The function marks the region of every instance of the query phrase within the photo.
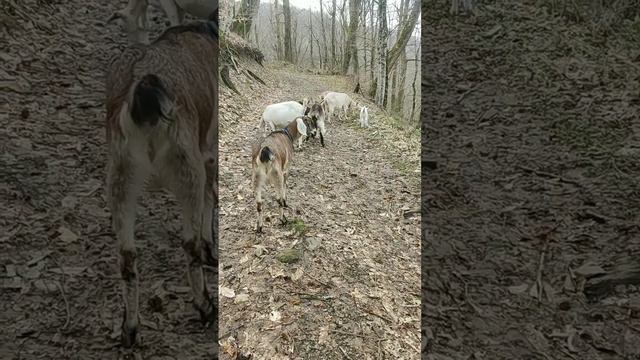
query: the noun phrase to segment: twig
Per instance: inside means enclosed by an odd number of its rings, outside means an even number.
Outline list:
[[[340,345],[339,348],[342,352],[346,358],[351,359],[345,351]]]
[[[469,89],[459,96],[455,103],[455,104],[459,104],[467,95],[474,91],[482,85],[482,83],[479,83]]]
[[[244,322],[243,324],[237,325],[236,327],[232,328],[225,333],[221,335],[219,335],[218,340],[221,340],[225,338],[231,334],[231,333],[236,331],[245,326]]]
[[[57,285],[60,291],[63,298],[65,304],[66,314],[66,319],[65,323],[62,328],[64,331],[67,328],[70,322],[70,307],[66,296],[63,287],[60,282],[56,282]],[[63,277],[64,279],[64,274]]]
[[[377,341],[381,341],[390,340],[387,338],[378,338],[370,336],[354,333],[342,332],[344,331],[336,330],[331,330],[332,333],[335,333],[348,336],[354,336],[359,337],[365,339],[371,339]]]
[[[542,303],[542,295],[544,291],[544,288],[542,282],[542,272],[544,267],[544,263],[545,255],[547,251],[549,241],[547,236],[540,255],[536,278],[536,282],[538,293],[537,295],[539,304],[541,301]]]
[[[516,167],[526,172],[533,173],[540,176],[552,178],[555,178],[562,182],[572,184],[580,187],[584,186],[582,184],[575,180],[565,178],[555,174],[538,170],[524,166],[520,165],[517,165]]]

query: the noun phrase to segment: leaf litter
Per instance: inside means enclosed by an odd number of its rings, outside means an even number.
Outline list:
[[[0,161],[0,198],[3,213],[0,219],[0,289],[0,311],[3,315],[3,330],[0,334],[0,353],[9,358],[35,359],[176,358],[209,359],[217,346],[211,329],[204,329],[197,319],[199,314],[190,307],[191,295],[184,273],[184,256],[179,236],[171,234],[171,229],[181,228],[178,208],[166,198],[145,194],[139,207],[136,231],[140,278],[140,305],[144,346],[130,354],[121,350],[119,345],[122,305],[116,245],[112,234],[104,191],[105,158],[104,109],[104,73],[109,60],[127,42],[124,33],[118,25],[104,25],[104,21],[110,14],[126,5],[120,1],[100,2],[70,1],[5,0],[0,7],[2,42],[0,80],[0,120],[2,139]],[[163,12],[153,6],[149,8],[152,29],[157,34],[165,25]],[[163,291],[151,287],[160,280],[164,280]]]
[[[428,160],[422,167],[424,194],[422,208],[427,217],[423,231],[423,355],[428,359],[616,359],[640,357],[640,323],[637,316],[640,278],[637,262],[640,251],[640,163],[632,155],[640,143],[638,115],[638,32],[627,27],[622,34],[594,35],[591,20],[573,21],[552,13],[549,2],[519,2],[479,3],[479,16],[449,16],[446,2],[423,6],[424,35],[423,68],[423,157]],[[581,5],[574,3],[563,14],[575,12]],[[623,28],[631,22],[619,22]]]

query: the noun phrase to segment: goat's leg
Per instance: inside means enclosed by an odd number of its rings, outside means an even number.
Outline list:
[[[202,259],[204,263],[214,267],[218,267],[218,261],[216,251],[215,241],[217,238],[215,211],[218,203],[217,182],[217,171],[214,159],[208,159],[205,163],[206,179],[204,195],[203,225],[202,228],[202,237],[204,244]]]
[[[141,169],[126,153],[120,156],[114,156],[110,161],[107,178],[108,202],[111,213],[113,230],[117,238],[124,305],[124,315],[122,323],[121,341],[123,346],[128,348],[133,346],[136,342],[139,322],[138,306],[139,302],[138,289],[138,274],[136,262],[137,252],[135,247],[134,230],[137,199],[141,191],[144,178]]]
[[[287,207],[286,200],[285,186],[286,178],[283,172],[279,171],[275,173],[273,178],[277,196],[277,201],[279,205],[280,209],[280,216],[281,224],[284,225],[287,223],[287,218],[286,220],[284,209]]]
[[[320,134],[320,140],[322,147],[325,147],[324,139],[325,131],[325,126],[324,122],[322,122],[318,124],[318,131]]]
[[[262,192],[265,180],[265,175],[263,174],[261,169],[254,169],[252,177],[252,181],[254,188],[254,194],[256,202],[257,217],[257,221],[256,232],[261,234],[263,225],[262,208],[263,203],[262,196]]]
[[[175,193],[183,208],[183,241],[182,246],[186,256],[188,272],[188,278],[194,300],[195,308],[199,311],[202,322],[213,322],[216,315],[216,309],[207,292],[203,268],[203,252],[205,248],[205,243],[202,238],[203,216],[205,197],[204,198],[206,178],[204,161],[188,154],[176,157],[174,170],[177,177],[174,183]]]
[[[175,2],[175,0],[159,0],[161,6],[168,18],[171,26],[176,26],[182,23],[183,14]]]

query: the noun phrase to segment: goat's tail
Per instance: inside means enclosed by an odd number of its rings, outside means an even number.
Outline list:
[[[147,74],[140,79],[134,87],[131,97],[130,106],[130,115],[134,123],[138,126],[148,125],[155,126],[161,119],[170,120],[174,109],[174,104],[162,82],[158,76],[153,74]]]
[[[272,152],[269,148],[270,147],[266,146],[262,148],[259,155],[259,162],[263,164],[265,164],[271,161],[273,157],[273,153]]]

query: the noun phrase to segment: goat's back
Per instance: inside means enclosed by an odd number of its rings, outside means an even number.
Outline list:
[[[112,60],[107,70],[106,89],[107,124],[107,141],[111,142],[112,138],[120,133],[118,117],[125,102],[130,103],[131,88],[145,75],[154,74],[159,78],[170,97],[173,99],[178,110],[177,118],[172,120],[179,133],[191,135],[189,140],[200,145],[201,150],[209,150],[217,141],[217,110],[218,106],[217,87],[218,50],[216,40],[208,33],[203,30],[204,24],[193,24],[169,28],[155,41],[148,45],[131,45]]]
[[[266,137],[255,142],[252,148],[252,164],[254,168],[260,165],[258,157],[263,148],[268,147],[273,155],[274,157],[274,166],[280,166],[282,170],[287,168],[290,161],[292,159],[294,150],[293,145],[286,134],[279,132],[275,132],[270,134]]]
[[[304,111],[304,106],[294,100],[280,103],[268,105],[263,112],[263,120],[273,123],[275,127],[279,129],[285,127],[297,117],[303,115]]]
[[[351,102],[351,98],[347,94],[343,93],[331,92],[325,96],[325,102],[329,104],[332,107],[344,107],[348,106]]]

